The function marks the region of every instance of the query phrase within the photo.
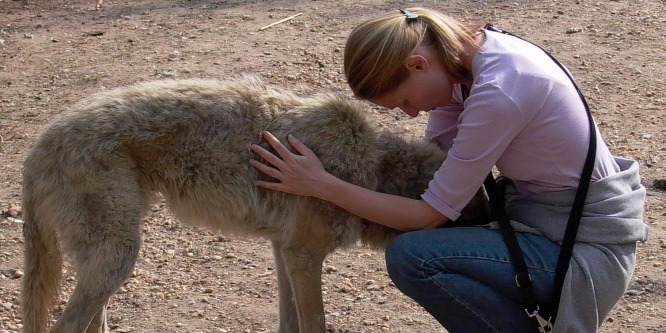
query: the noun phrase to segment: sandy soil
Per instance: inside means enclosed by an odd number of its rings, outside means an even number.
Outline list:
[[[67,105],[96,92],[140,81],[168,78],[225,78],[246,72],[262,75],[267,82],[290,88],[301,94],[332,92],[350,95],[341,72],[342,51],[347,34],[358,23],[381,12],[419,5],[436,8],[469,22],[491,22],[538,43],[554,53],[573,72],[586,95],[601,131],[615,154],[640,160],[645,187],[649,188],[645,221],[651,226],[651,241],[639,245],[639,265],[630,289],[608,317],[600,332],[666,332],[666,216],[664,185],[666,153],[666,56],[666,4],[663,0],[567,1],[488,0],[414,1],[337,1],[145,0],[129,1],[107,0],[98,12],[92,0],[52,1],[0,0],[0,333],[19,332],[18,295],[22,266],[22,249],[20,197],[22,161],[37,132]],[[155,205],[143,228],[144,246],[134,275],[111,301],[109,321],[114,332],[273,332],[277,322],[276,282],[269,243],[263,240],[213,235],[208,231],[184,226],[173,220],[162,205]],[[337,251],[326,261],[323,277],[327,319],[330,332],[445,332],[431,317],[395,289],[388,279],[380,253],[359,247]],[[368,112],[383,128],[413,137],[421,136],[426,116],[411,119],[395,111],[368,106]],[[65,272],[64,295],[70,294],[75,279],[72,271]],[[261,27],[299,13],[296,18],[261,31]],[[57,316],[65,305],[63,300],[54,311]]]

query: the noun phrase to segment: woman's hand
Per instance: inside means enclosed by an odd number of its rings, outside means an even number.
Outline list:
[[[258,170],[280,181],[278,182],[256,181],[256,185],[266,188],[305,196],[321,197],[323,190],[321,184],[324,179],[332,176],[326,172],[321,162],[314,152],[307,147],[300,141],[290,134],[287,138],[288,142],[299,154],[293,153],[268,131],[264,131],[262,135],[275,150],[279,157],[258,145],[251,145],[251,150],[267,161],[270,165],[266,164],[254,159],[250,160],[250,164]]]
[[[362,218],[400,230],[416,230],[436,227],[444,223],[447,219],[437,211],[422,200],[411,199],[373,191],[344,181],[326,172],[319,158],[301,142],[291,135],[287,137],[288,142],[299,154],[294,153],[288,150],[281,142],[268,132],[263,132],[264,137],[276,151],[278,156],[257,145],[252,145],[251,149],[267,161],[270,165],[262,163],[253,159],[249,163],[258,170],[280,181],[276,182],[256,181],[257,186],[299,195],[316,197],[332,203]]]

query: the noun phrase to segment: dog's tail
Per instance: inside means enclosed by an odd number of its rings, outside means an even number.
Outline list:
[[[24,274],[22,281],[21,305],[23,328],[23,333],[45,333],[48,325],[49,311],[57,297],[62,275],[62,258],[55,232],[43,218],[51,218],[42,214],[37,214],[40,205],[44,204],[38,197],[42,198],[45,194],[28,181],[24,179],[23,198],[23,207],[24,221],[23,232],[25,241],[24,246]]]

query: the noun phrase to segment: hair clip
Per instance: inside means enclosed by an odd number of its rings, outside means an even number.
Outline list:
[[[407,10],[403,9],[401,9],[399,10],[401,14],[406,15],[404,16],[408,19],[406,20],[414,20],[418,19],[419,15],[411,12]]]

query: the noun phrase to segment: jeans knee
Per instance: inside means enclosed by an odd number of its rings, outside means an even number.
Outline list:
[[[415,256],[409,248],[414,246],[414,239],[407,233],[400,235],[389,243],[385,251],[385,257],[388,275],[397,287],[402,290],[409,285],[411,285],[415,279],[418,279],[419,269],[423,260]]]

